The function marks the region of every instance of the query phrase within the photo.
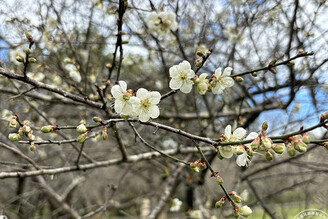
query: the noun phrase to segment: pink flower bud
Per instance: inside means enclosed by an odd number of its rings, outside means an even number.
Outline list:
[[[302,140],[305,144],[309,144],[310,142],[310,136],[306,133],[305,132],[302,136]]]
[[[82,134],[78,136],[77,141],[77,142],[82,144],[86,139],[86,135],[88,134],[84,133],[86,134]]]
[[[260,138],[257,138],[254,140],[253,141],[251,144],[252,149],[255,151],[257,150],[260,144]]]
[[[215,203],[215,208],[218,208],[222,207],[225,202],[227,198],[226,197],[222,197],[220,200]]]
[[[27,134],[31,131],[31,127],[27,125],[23,125],[22,130],[23,132]]]
[[[284,152],[285,147],[282,145],[278,145],[280,144],[276,145],[273,147],[273,150],[276,152],[274,153],[281,154]]]
[[[270,138],[266,137],[265,137],[263,138],[262,139],[262,143],[265,149],[270,149],[272,146],[272,140]]]
[[[36,151],[37,148],[36,147],[33,141],[32,143],[31,141],[30,150],[31,151],[33,152]]]
[[[108,138],[107,127],[105,126],[103,127],[102,136],[103,140],[107,140]]]
[[[192,163],[189,164],[189,165],[192,170],[197,173],[199,172],[198,163],[196,162]]]
[[[8,137],[10,140],[10,141],[15,142],[19,140],[20,139],[20,135],[16,133],[10,133]]]
[[[99,117],[93,117],[93,121],[96,122],[102,123],[102,119]]]
[[[296,150],[290,145],[292,144],[288,144],[287,147],[287,151],[289,155],[289,156],[294,157],[296,154]]]
[[[320,122],[323,122],[328,119],[328,112],[326,112],[322,114],[320,120]]]
[[[201,58],[197,58],[195,61],[195,66],[197,67],[201,67],[203,62],[203,58],[199,57]]]
[[[16,121],[16,117],[14,117],[10,120],[9,127],[12,128],[16,128],[18,124],[17,119]]]
[[[293,143],[295,150],[299,151],[299,152],[303,153],[307,151],[307,145],[301,140],[297,140],[293,142]]]
[[[323,145],[328,151],[328,142],[323,142],[322,146]]]

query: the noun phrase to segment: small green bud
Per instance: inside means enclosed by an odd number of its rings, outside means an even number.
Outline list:
[[[222,185],[223,184],[223,180],[222,177],[220,177],[217,173],[215,176],[215,179],[218,185]]]
[[[199,68],[200,67],[201,67],[203,63],[203,59],[201,56],[199,59],[198,57],[195,61],[195,66]]]
[[[50,126],[44,126],[41,128],[41,132],[46,133],[52,132],[52,131],[56,130],[57,127],[55,126],[48,125]]]
[[[273,160],[273,156],[271,152],[269,151],[267,151],[265,156],[267,161],[272,161]]]
[[[27,39],[31,42],[33,42],[33,38],[31,34],[32,33],[26,32],[25,31],[25,35]]]
[[[307,151],[307,145],[300,139],[298,140],[297,140],[294,142],[293,142],[295,150],[299,151],[299,152],[303,153]]]
[[[291,67],[295,65],[295,63],[291,61],[286,64]]]
[[[16,55],[16,61],[20,62],[24,62],[24,58],[22,56],[18,55],[17,57]]]
[[[233,79],[239,83],[241,83],[245,80],[241,77],[237,76],[238,77],[233,77],[235,78]]]
[[[246,218],[252,214],[252,209],[246,205],[242,207],[241,206],[240,213],[243,217],[247,217]]]
[[[19,140],[20,139],[20,135],[16,133],[10,133],[8,137],[10,140],[10,141],[15,142]]]
[[[306,133],[305,132],[302,136],[302,140],[305,144],[309,144],[310,142],[310,136]]]
[[[274,153],[281,154],[284,152],[284,148],[286,148],[282,145],[276,144],[278,145],[273,146],[273,148],[272,149],[276,152]]]
[[[198,55],[196,56],[203,57],[205,56],[205,52],[201,50],[197,50],[196,54]]]
[[[32,143],[31,141],[30,150],[31,151],[33,152],[36,151],[37,148],[36,147],[33,141]]]
[[[77,142],[82,144],[86,139],[86,134],[82,134],[78,136],[77,141]]]
[[[29,140],[31,141],[35,141],[36,139],[36,138],[32,133],[31,131],[28,135]]]
[[[221,154],[218,148],[217,153],[217,157],[221,160],[225,159],[224,158]]]
[[[103,140],[107,140],[108,138],[107,127],[105,126],[103,127],[102,136]]]
[[[106,67],[107,69],[111,69],[112,68],[112,64],[108,63],[107,62]]]
[[[259,148],[260,142],[260,140],[261,139],[257,138],[254,140],[253,141],[251,144],[252,149],[255,151]]]
[[[36,63],[37,62],[36,58],[32,57],[28,59],[28,62],[32,63]]]
[[[93,117],[93,121],[96,122],[102,123],[102,119],[99,117]]]
[[[198,165],[200,170],[205,170],[207,168],[206,163],[202,161],[203,162],[199,162]]]
[[[10,120],[9,127],[12,128],[16,128],[18,125],[18,123],[15,116]]]
[[[219,208],[222,207],[226,200],[226,197],[222,197],[220,200],[215,203],[215,208]]]
[[[265,149],[271,149],[272,145],[272,140],[270,138],[266,137],[265,137],[263,138],[262,139],[262,143]]]
[[[268,123],[266,120],[262,125],[262,130],[263,130],[267,131],[268,127]]]
[[[83,134],[87,132],[88,129],[86,128],[85,124],[80,124],[79,127],[78,125],[76,129],[79,134]]]
[[[294,157],[296,154],[296,150],[289,144],[287,147],[287,151],[289,155],[289,156]]]
[[[257,72],[253,72],[252,75],[253,77],[257,77],[258,76]]]
[[[32,53],[31,49],[25,49],[24,52],[29,55],[30,54]]]

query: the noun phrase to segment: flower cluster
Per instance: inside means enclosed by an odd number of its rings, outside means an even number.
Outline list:
[[[27,120],[26,120],[21,123],[18,120],[18,116],[16,115],[14,116],[13,116],[9,123],[9,127],[11,128],[15,128],[19,126],[20,126],[17,133],[10,133],[8,136],[9,140],[13,142],[15,142],[22,138],[24,136],[26,136],[28,139],[30,143],[30,149],[31,151],[35,151],[36,149],[34,142],[36,139],[37,138],[33,135],[33,131],[30,126],[30,122]]]
[[[136,93],[132,90],[127,90],[127,84],[123,81],[119,81],[119,85],[114,85],[111,90],[112,95],[115,99],[114,108],[116,112],[125,116],[138,116],[141,122],[147,122],[151,118],[157,118],[160,112],[157,105],[160,101],[161,97],[160,93],[156,91],[149,91],[143,88],[138,89]]]
[[[152,12],[149,16],[148,18],[147,25],[149,29],[153,32],[158,34],[161,36],[163,36],[167,34],[172,30],[174,31],[177,30],[178,26],[177,22],[176,21],[176,17],[175,13],[171,12],[163,12],[155,13],[157,12]]]
[[[169,70],[170,75],[171,79],[169,83],[169,87],[174,90],[179,90],[184,93],[190,93],[193,85],[195,85],[199,94],[204,95],[207,91],[211,91],[214,94],[222,94],[225,89],[234,86],[234,80],[230,77],[232,70],[231,66],[224,69],[223,75],[221,68],[216,69],[215,73],[212,75],[212,79],[207,79],[208,73],[203,73],[198,76],[191,68],[189,61],[184,61],[179,64],[172,66]]]
[[[235,153],[238,156],[236,162],[238,166],[246,166],[250,161],[251,156],[252,158],[252,149],[249,144],[244,144],[246,145],[227,146],[223,146],[219,147],[218,154],[219,157],[227,158],[231,158]],[[259,135],[255,132],[251,132],[244,140],[244,138],[246,134],[246,130],[242,128],[237,128],[232,134],[231,125],[228,125],[225,129],[225,133],[222,135],[220,140],[223,142],[233,142],[245,140],[255,139]]]

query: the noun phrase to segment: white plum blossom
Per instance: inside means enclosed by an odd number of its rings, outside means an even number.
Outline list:
[[[159,109],[157,105],[160,101],[161,97],[160,93],[156,91],[151,91],[151,92],[143,88],[141,88],[136,92],[136,96],[139,100],[139,102],[135,105],[134,109],[136,114],[139,116],[139,120],[143,122],[147,122],[150,118],[156,118],[158,117],[160,113]]]
[[[81,80],[81,76],[77,68],[74,64],[67,64],[66,63],[65,68],[69,73],[69,75],[75,82],[79,83]]]
[[[170,209],[171,212],[175,212],[179,211],[182,204],[182,200],[181,202],[178,198],[174,198],[172,201]]]
[[[236,160],[237,165],[241,167],[242,166],[246,166],[250,160],[246,151],[246,149],[243,154],[239,155]],[[248,140],[257,138],[258,134],[255,132],[251,132],[246,138],[245,140]],[[252,147],[251,149],[250,144],[246,144],[245,147],[246,147],[250,150],[252,150]]]
[[[231,125],[228,125],[225,129],[225,134],[226,142],[232,142],[242,140],[242,139],[246,134],[246,130],[242,128],[237,128],[232,134],[231,129]],[[231,158],[233,155],[235,150],[235,146],[226,146],[222,147],[221,145],[220,150],[220,154],[225,158]]]
[[[112,87],[111,92],[112,96],[115,98],[114,108],[117,113],[126,115],[130,115],[132,114],[134,109],[134,105],[139,103],[140,101],[137,97],[133,96],[132,95],[128,90],[127,92],[127,86],[126,82],[122,81],[119,81],[119,84]]]
[[[240,213],[241,215],[247,218],[249,216],[252,214],[252,209],[246,205],[242,207],[241,206]]]
[[[39,82],[41,82],[45,77],[45,75],[43,73],[39,72],[35,73],[31,72],[29,72],[28,71],[27,76]]]
[[[206,79],[207,75],[206,73],[202,73],[199,77],[199,78],[196,79],[195,82],[197,89],[198,93],[202,95],[205,95],[206,91],[207,92],[209,85],[209,79]]]
[[[234,80],[228,75],[231,75],[232,69],[231,67],[226,67],[222,75],[222,71],[221,68],[216,69],[214,76],[216,76],[215,77],[211,85],[213,94],[221,94],[225,88],[232,87],[234,84]]]
[[[175,13],[171,12],[163,12],[155,13],[157,12],[153,12],[149,15],[148,19],[147,24],[148,27],[151,31],[163,36],[164,35],[168,34],[171,30],[175,31],[176,29],[177,31],[178,25],[176,21],[176,17]]]
[[[172,66],[169,70],[170,75],[171,79],[169,83],[169,87],[174,90],[180,89],[180,91],[184,93],[188,93],[191,91],[193,82],[191,80],[195,75],[194,71],[191,68],[191,66],[189,62],[188,61],[184,61],[180,63],[180,64]]]

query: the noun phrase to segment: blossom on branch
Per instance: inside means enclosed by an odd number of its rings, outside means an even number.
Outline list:
[[[175,13],[171,12],[163,12],[155,13],[157,12],[152,12],[149,16],[148,18],[147,25],[149,29],[153,32],[157,33],[162,36],[168,34],[171,30],[173,31],[177,30],[178,26],[178,25],[176,21],[176,17]]]
[[[184,61],[179,64],[180,65],[175,65],[170,68],[169,71],[171,79],[169,83],[169,87],[174,90],[180,89],[181,92],[186,93],[190,93],[193,83],[191,79],[194,78],[195,74],[191,67],[190,63],[188,61]]]
[[[231,75],[232,69],[231,67],[226,67],[222,75],[222,71],[221,68],[216,69],[215,73],[213,76],[213,80],[211,84],[213,94],[221,94],[225,88],[232,87],[234,84],[234,80],[228,75]]]
[[[135,109],[134,107],[135,113],[139,116],[139,120],[143,122],[147,122],[150,118],[157,118],[159,115],[159,109],[157,105],[160,101],[161,97],[160,93],[156,91],[151,91],[151,92],[143,88],[141,88],[136,92],[136,96],[139,100],[139,102],[135,104]]]
[[[129,91],[127,91],[127,86],[126,82],[122,81],[119,81],[119,85],[114,85],[111,90],[112,95],[115,99],[114,108],[116,112],[117,113],[127,115],[129,115],[133,113],[133,105],[136,104],[137,104],[141,101],[136,97],[131,95],[133,94]]]
[[[249,156],[246,150],[243,153],[237,157],[236,161],[237,165],[241,167],[242,166],[246,166],[250,161]],[[246,138],[245,140],[248,140],[257,138],[258,134],[255,132],[251,132]],[[251,149],[250,144],[247,144],[244,146],[248,148],[248,150],[252,151],[252,147]]]

